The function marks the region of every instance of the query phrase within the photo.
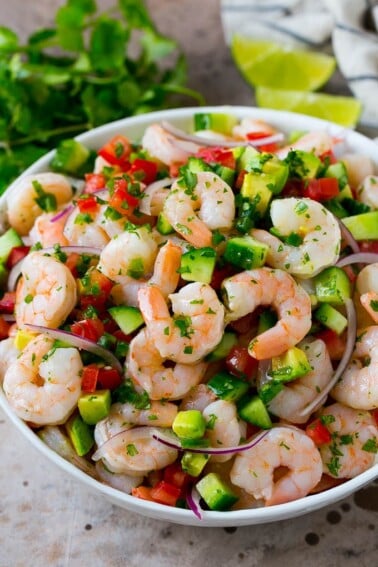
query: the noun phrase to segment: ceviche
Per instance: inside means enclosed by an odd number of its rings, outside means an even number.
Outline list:
[[[52,171],[22,177],[6,194],[6,226],[0,240],[2,296],[0,300],[0,376],[5,397],[15,414],[27,423],[48,446],[93,477],[139,499],[190,509],[201,519],[202,508],[220,511],[281,504],[333,487],[374,466],[378,446],[378,180],[372,160],[363,155],[344,153],[343,140],[324,131],[283,133],[263,121],[224,114],[200,112],[194,115],[192,134],[165,122],[148,125],[140,141],[130,140],[122,132],[94,153],[75,140],[64,141],[51,162]]]

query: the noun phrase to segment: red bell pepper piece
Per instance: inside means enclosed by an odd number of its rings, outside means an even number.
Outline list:
[[[84,193],[89,194],[99,191],[105,188],[106,183],[106,179],[104,174],[99,173],[85,173],[85,178]]]
[[[247,347],[244,347],[236,345],[231,350],[229,354],[226,359],[226,366],[230,373],[236,376],[245,376],[249,378],[253,377],[257,371],[258,365],[258,361],[254,358],[249,355]]]
[[[320,160],[324,163],[330,164],[334,164],[338,161],[332,150],[331,149],[324,152],[318,156]]]
[[[7,269],[9,270],[29,253],[31,247],[27,246],[17,246],[12,248],[7,260],[6,265]]]
[[[12,314],[14,313],[16,297],[16,292],[5,292],[3,296],[0,300],[0,313]]]
[[[138,179],[142,181],[147,185],[152,183],[156,179],[158,168],[156,163],[152,161],[138,158],[136,158],[133,162],[128,172],[129,175]],[[142,174],[140,178],[138,174]]]
[[[256,132],[250,132],[246,134],[246,138],[251,141],[258,140],[272,136],[271,132],[258,131]],[[271,143],[270,143],[259,145],[258,149],[263,152],[274,152],[279,149],[279,145],[275,142]]]
[[[317,418],[311,423],[306,427],[306,434],[314,441],[315,445],[320,446],[331,442],[332,438],[331,434],[325,425],[322,423],[320,418]]]
[[[134,497],[153,502],[154,500],[151,495],[152,488],[150,487],[145,486],[141,485],[141,486],[133,488],[131,493]]]
[[[94,318],[96,319],[86,319],[76,322],[71,325],[71,332],[81,337],[92,341],[97,342],[104,333],[104,325],[100,319]]]
[[[106,144],[98,151],[98,155],[102,156],[109,164],[119,166],[123,169],[128,169],[129,165],[128,159],[130,155],[131,150],[131,146],[129,140],[124,136],[120,135],[116,135]]]
[[[311,179],[305,182],[305,186],[303,192],[303,196],[307,197],[320,202],[336,197],[339,193],[339,189],[338,180],[335,178],[320,178],[318,179]]]
[[[181,489],[163,480],[155,485],[151,490],[151,495],[154,501],[171,506],[175,506],[179,497],[181,493]]]
[[[92,195],[86,196],[88,195],[84,195],[77,200],[77,205],[81,213],[85,213],[92,214],[96,213],[99,209],[99,205],[96,200],[96,198]]]
[[[234,169],[236,168],[236,160],[231,150],[220,147],[206,147],[201,149],[197,152],[196,156],[201,158],[207,163],[216,163],[229,168]]]
[[[97,385],[99,372],[99,368],[94,364],[91,364],[83,368],[82,379],[82,391],[89,393],[95,392]]]
[[[11,325],[6,321],[4,319],[1,315],[0,317],[0,340],[2,340],[8,338]]]
[[[114,389],[120,385],[122,380],[121,376],[117,370],[113,368],[109,367],[101,367],[99,369],[98,380],[98,384],[101,388],[106,389],[110,389],[110,390]]]
[[[111,197],[109,201],[109,205],[121,214],[129,214],[139,203],[139,199],[128,192],[127,187],[127,183],[125,179],[121,178],[114,181],[114,188]]]

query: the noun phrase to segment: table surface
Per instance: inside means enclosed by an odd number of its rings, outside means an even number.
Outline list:
[[[283,564],[293,567],[312,566],[342,567],[369,566],[375,565],[377,548],[377,532],[378,486],[377,481],[346,500],[302,517],[274,524],[237,528],[212,528],[186,527],[145,518],[116,507],[89,492],[77,481],[69,477],[28,444],[0,410],[0,567],[79,566],[158,566],[173,567],[179,562],[184,567],[192,565],[214,567],[239,565],[273,567]],[[159,29],[180,40],[188,59],[190,85],[204,92],[209,104],[251,104],[253,100],[252,90],[244,82],[235,68],[223,39],[218,1],[209,0],[150,0],[148,4]],[[21,0],[0,0],[0,25],[9,25],[24,36],[36,27],[50,23],[56,7],[63,3],[56,0],[40,0],[32,2]],[[337,75],[329,90],[335,92],[345,89]],[[111,0],[99,2],[104,7],[112,4]]]

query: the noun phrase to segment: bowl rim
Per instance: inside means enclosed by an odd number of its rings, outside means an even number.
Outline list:
[[[92,492],[99,493],[113,503],[126,509],[156,519],[161,519],[175,523],[200,527],[222,527],[261,524],[287,519],[311,512],[345,498],[378,477],[378,463],[358,476],[323,492],[312,494],[294,501],[268,507],[262,507],[223,512],[203,511],[203,520],[198,520],[190,510],[175,508],[139,499],[134,497],[93,478],[59,455],[45,444],[24,421],[17,417],[9,405],[1,388],[0,390],[0,406],[18,430],[36,449],[61,469],[81,482]],[[359,133],[324,120],[296,113],[251,107],[227,105],[215,106],[177,108],[159,111],[126,118],[100,126],[80,135],[75,138],[93,148],[99,147],[98,139],[106,140],[116,133],[126,133],[132,129],[143,131],[148,124],[166,119],[171,120],[175,123],[188,120],[197,112],[222,112],[234,114],[239,118],[248,117],[265,120],[270,124],[279,126],[286,132],[296,129],[302,122],[305,130],[327,130],[331,135],[344,138],[347,147],[359,148],[372,158],[378,167],[378,145],[373,141]],[[46,170],[56,150],[52,150],[33,164],[13,182],[0,199],[0,207],[6,207],[6,199],[21,177]]]

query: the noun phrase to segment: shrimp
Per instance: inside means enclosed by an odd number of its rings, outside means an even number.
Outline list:
[[[102,459],[105,465],[111,472],[118,473],[123,473],[133,476],[145,476],[150,471],[162,469],[171,464],[177,459],[178,454],[177,450],[166,446],[158,441],[153,436],[157,430],[155,427],[138,427],[126,430],[123,426],[123,419],[121,415],[117,419],[118,428],[117,433],[109,434],[106,427],[106,418],[95,425],[94,435],[96,443],[99,448],[91,458],[96,461]],[[113,431],[115,431],[115,417],[113,417]]]
[[[378,429],[373,418],[369,412],[356,410],[339,403],[335,403],[323,409],[320,414],[321,419],[326,420],[327,428],[331,432],[332,439],[330,443],[321,445],[319,449],[323,463],[323,469],[325,473],[335,478],[353,478],[368,469],[374,464],[378,438]]]
[[[67,219],[62,233],[69,243],[70,245],[87,246],[91,246],[103,249],[111,239],[102,225],[101,227],[98,221],[100,213],[98,212],[92,215],[87,219],[80,216],[80,210],[76,206]]]
[[[360,297],[360,302],[374,323],[378,323],[378,313],[375,308],[376,304],[375,302],[378,301],[378,262],[365,266],[359,273],[356,280],[356,290]],[[360,320],[364,321],[359,312]]]
[[[63,232],[66,221],[66,215],[64,215],[57,220],[52,220],[56,215],[56,213],[43,213],[36,219],[29,235],[32,244],[40,242],[43,247],[50,247],[56,244],[63,246],[67,246],[69,243]]]
[[[301,199],[292,197],[273,201],[270,212],[273,225],[282,236],[287,236],[294,232],[303,237],[303,243],[298,246],[292,246],[285,243],[275,236],[264,230],[256,229],[250,232],[253,237],[269,246],[267,258],[267,263],[273,267],[282,269],[298,277],[309,278],[319,273],[323,268],[335,264],[339,256],[341,244],[341,234],[338,222],[335,218],[324,206],[317,202],[306,198]]]
[[[325,131],[320,130],[306,133],[294,142],[277,150],[275,153],[279,159],[284,159],[291,150],[299,150],[313,153],[318,156],[332,149],[335,141],[334,138]]]
[[[211,446],[216,447],[233,447],[239,445],[243,432],[245,435],[245,430],[239,422],[235,404],[231,402],[223,400],[218,400],[206,406],[203,412],[203,416],[207,423],[207,431],[206,436],[210,441]],[[233,454],[229,455],[214,455],[211,457],[214,462],[226,462],[232,458]]]
[[[344,164],[346,168],[348,177],[348,181],[352,188],[357,189],[366,177],[374,175],[375,171],[374,164],[372,160],[369,157],[362,154],[344,154],[340,159]]]
[[[170,223],[182,237],[193,245],[199,247],[212,246],[212,230],[228,230],[232,229],[235,212],[235,198],[231,187],[213,172],[198,172],[196,176],[196,182],[193,188],[184,187],[180,179],[173,183],[171,190],[164,203],[163,212]]]
[[[188,141],[178,139],[158,124],[153,124],[145,130],[142,140],[142,148],[147,151],[150,157],[158,159],[161,162],[167,165],[171,166],[175,164],[181,164],[185,162],[190,155],[196,154],[200,147],[198,144]]]
[[[64,423],[76,407],[81,393],[81,378],[83,367],[79,352],[76,348],[53,348],[54,344],[53,340],[42,334],[31,340],[20,355],[8,368],[4,377],[3,388],[9,403],[17,416],[24,420],[37,425],[55,425]]]
[[[20,353],[19,349],[15,346],[14,342],[14,338],[11,337],[0,341],[0,387],[1,387],[5,373],[10,364],[16,360]]]
[[[130,428],[136,425],[141,426],[152,425],[158,427],[171,427],[178,410],[176,405],[172,403],[159,401],[151,401],[148,409],[138,409],[131,402],[121,403],[118,402],[112,405],[109,413],[104,422],[108,435],[112,436],[118,431],[119,425],[119,418],[122,418],[122,429]]]
[[[176,290],[180,278],[179,271],[182,252],[180,247],[168,241],[165,245],[161,247],[156,257],[152,275],[149,279],[136,279],[125,276],[117,278],[119,282],[113,288],[111,293],[112,297],[116,304],[125,304],[138,307],[138,294],[139,290],[148,285],[155,285],[160,289],[165,298]]]
[[[180,411],[196,409],[203,412],[206,407],[213,402],[217,400],[215,393],[205,384],[202,383],[195,386],[186,394],[181,401],[180,406]]]
[[[213,350],[220,343],[224,329],[224,309],[215,292],[210,285],[198,282],[194,282],[185,286],[177,293],[169,295],[174,316],[170,314],[166,300],[159,288],[152,286],[141,289],[138,294],[139,306],[146,324],[149,337],[154,343],[161,356],[168,359],[186,364],[193,364],[199,361]]]
[[[13,187],[7,197],[7,211],[9,223],[21,236],[27,235],[32,227],[36,219],[43,211],[38,203],[38,199],[45,194],[54,196],[58,207],[72,199],[72,187],[66,178],[60,174],[48,172],[22,177]]]
[[[75,279],[69,269],[55,258],[36,251],[27,255],[22,264],[22,277],[17,287],[15,308],[17,327],[22,327],[26,324],[33,324],[53,328],[59,327],[65,320],[75,306],[77,299],[77,291]]]
[[[322,340],[318,339],[311,341],[305,341],[298,346],[304,351],[311,366],[312,370],[302,377],[289,383],[284,385],[282,390],[270,401],[268,406],[271,413],[288,422],[297,424],[304,423],[308,420],[308,415],[302,415],[302,411],[305,406],[310,403],[327,384],[333,375],[333,369],[326,345]]]
[[[263,439],[250,449],[237,455],[230,473],[230,478],[233,484],[242,488],[257,499],[264,499],[267,506],[288,502],[306,496],[320,481],[322,474],[322,463],[319,452],[312,440],[302,431],[293,427],[278,426],[269,430]],[[274,477],[275,470],[284,467],[288,470],[276,481]]]
[[[353,408],[363,410],[370,410],[378,408],[378,376],[377,372],[378,360],[378,326],[369,326],[359,333],[352,359],[346,369],[333,389],[331,394],[334,399]]]
[[[186,395],[190,390],[200,382],[204,375],[207,367],[206,363],[201,362],[197,364],[183,364],[177,363],[172,367],[163,365],[168,358],[161,356],[149,334],[146,329],[142,329],[138,334],[130,343],[126,361],[126,366],[128,373],[137,389],[141,389],[146,390],[151,400],[173,400],[180,399]]]
[[[223,281],[222,289],[228,308],[228,312],[226,316],[226,322],[231,322],[253,312],[260,305],[272,305],[277,312],[279,319],[275,326],[254,338],[250,343],[248,348],[250,355],[259,360],[278,356],[302,340],[311,328],[311,300],[306,291],[285,271],[266,268],[261,268],[242,272]]]
[[[360,184],[357,190],[357,196],[358,200],[374,209],[378,209],[378,176],[374,175],[368,175]]]
[[[249,118],[243,118],[240,123],[234,126],[232,130],[233,137],[245,140],[247,138],[247,134],[252,133],[263,133],[268,136],[277,133],[277,130],[272,127],[262,120],[255,119]]]

